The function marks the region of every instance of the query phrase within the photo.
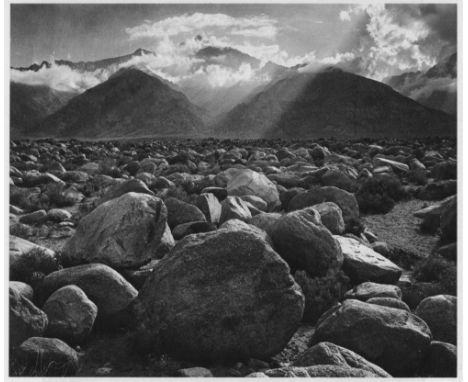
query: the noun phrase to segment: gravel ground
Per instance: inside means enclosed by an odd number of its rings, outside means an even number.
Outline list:
[[[430,235],[422,233],[419,228],[421,220],[413,216],[414,212],[429,205],[434,204],[434,202],[430,202],[414,199],[396,204],[392,211],[383,215],[366,215],[362,217],[363,222],[370,230],[378,236],[379,240],[384,241],[391,245],[413,253],[418,257],[426,257],[433,251],[437,244],[439,239],[438,235]]]

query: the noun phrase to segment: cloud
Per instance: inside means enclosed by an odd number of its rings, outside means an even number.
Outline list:
[[[278,20],[262,14],[245,17],[236,17],[220,13],[202,13],[184,14],[159,20],[146,20],[142,23],[124,29],[130,43],[141,40],[143,45],[153,50],[158,54],[135,57],[127,63],[116,65],[108,69],[85,73],[74,71],[67,67],[54,65],[49,69],[42,69],[37,72],[23,72],[12,70],[12,80],[37,85],[47,85],[58,90],[81,92],[106,80],[111,75],[123,67],[135,66],[166,79],[180,86],[203,86],[215,89],[240,84],[265,82],[270,79],[260,75],[262,67],[269,61],[289,67],[306,64],[301,70],[311,70],[323,66],[335,65],[347,70],[378,80],[408,71],[426,70],[456,46],[456,7],[436,4],[414,5],[361,4],[349,6],[340,10],[338,17],[350,30],[353,38],[339,50],[327,55],[319,55],[313,48],[301,54],[292,56],[278,41],[283,33],[294,34],[295,28],[287,25],[281,25]],[[212,57],[208,62],[197,56],[198,51],[206,46],[231,47],[258,59],[244,63],[240,62],[234,65],[227,56]]]
[[[216,30],[241,36],[273,39],[278,32],[277,21],[265,15],[246,17],[234,17],[224,14],[216,13],[218,14],[202,13],[197,12],[192,14],[186,14],[179,16],[170,17],[156,22],[149,22],[146,20],[143,24],[124,29],[129,36],[130,40],[134,40],[144,38],[152,38],[159,39],[163,36],[171,37],[183,34],[195,34],[201,32],[206,33],[210,31]]]
[[[349,52],[361,57],[359,72],[364,75],[378,80],[408,71],[415,71],[426,70],[437,63],[447,53],[448,46],[453,45],[454,35],[454,28],[449,26],[456,18],[456,8],[444,6],[440,7],[436,4],[416,5],[409,5],[361,4],[350,6],[339,13],[339,19],[343,22],[355,24],[356,31],[360,31],[360,37],[355,40],[358,45],[347,47]]]
[[[30,71],[25,71],[11,70],[11,81],[32,85],[45,85],[59,91],[72,92],[80,93],[87,89],[97,85],[108,78],[108,74],[101,71],[89,72],[81,73],[66,66],[59,66],[54,64],[49,68],[43,68],[36,72]]]
[[[339,14],[339,19],[342,21],[351,21],[351,15],[349,10],[341,10]]]

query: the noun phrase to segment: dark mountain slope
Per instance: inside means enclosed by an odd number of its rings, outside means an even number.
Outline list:
[[[395,137],[404,138],[420,136],[454,135],[456,131],[454,118],[442,112],[427,108],[398,93],[385,84],[333,68],[329,68],[317,73],[301,73],[287,77],[267,87],[248,102],[235,107],[216,127],[216,134],[220,136],[242,138],[268,138],[279,137],[287,139],[313,138],[334,136],[340,138],[381,137]]]
[[[35,86],[10,82],[10,133],[13,138],[19,137],[30,134],[30,130],[36,123],[64,106],[74,95],[73,93],[56,91],[46,86]]]
[[[36,129],[36,134],[40,136],[87,138],[151,137],[164,136],[196,136],[203,131],[203,123],[201,117],[202,110],[189,102],[185,95],[174,90],[160,79],[133,68],[129,68],[118,72],[106,81],[74,98],[69,104],[44,120]]]
[[[399,92],[407,96],[428,107],[444,111],[451,114],[456,114],[457,106],[457,88],[456,84],[457,72],[457,53],[448,56],[425,72],[409,72],[394,76],[384,79],[384,82]]]

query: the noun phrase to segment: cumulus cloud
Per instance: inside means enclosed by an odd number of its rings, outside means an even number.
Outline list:
[[[160,36],[166,36],[171,37],[186,33],[193,33],[219,30],[236,35],[272,39],[276,36],[278,29],[276,20],[264,15],[248,17],[234,17],[224,14],[216,13],[218,14],[201,13],[197,12],[190,15],[186,14],[167,18],[159,21],[153,22],[147,20],[142,24],[134,27],[126,28],[126,32],[131,40],[143,38],[160,38]]]
[[[351,14],[350,10],[343,10],[339,12],[339,17],[341,21],[351,21]]]
[[[361,57],[359,71],[363,74],[374,79],[381,80],[388,76],[410,71],[426,70],[437,63],[447,53],[454,50],[456,38],[456,6],[431,4],[419,5],[409,5],[361,4],[350,6],[339,13],[339,19],[346,23],[352,22],[361,27],[356,29],[361,31],[361,35],[357,42],[357,46],[349,47],[349,51]]]
[[[81,73],[66,66],[61,66],[52,64],[50,68],[43,67],[36,72],[30,71],[11,70],[11,80],[15,82],[27,84],[35,86],[44,85],[48,86],[55,90],[69,92],[80,93],[87,89],[97,85],[108,78],[108,74],[104,71],[87,72]]]
[[[269,62],[289,67],[301,65],[301,71],[332,65],[379,80],[404,72],[425,70],[436,63],[442,55],[453,49],[456,43],[456,7],[435,4],[409,5],[359,4],[341,9],[337,17],[344,25],[351,26],[357,35],[349,45],[330,55],[320,55],[311,47],[310,51],[292,56],[286,49],[278,44],[280,34],[295,28],[282,25],[275,19],[263,14],[244,17],[236,17],[220,13],[202,13],[184,14],[159,20],[146,20],[142,23],[124,29],[130,43],[141,40],[141,45],[151,48],[156,54],[137,56],[125,63],[92,72],[81,72],[53,64],[50,69],[43,68],[37,72],[10,71],[13,81],[38,85],[47,85],[58,90],[81,92],[104,81],[121,68],[135,66],[149,73],[155,74],[183,88],[201,86],[215,89],[249,83],[250,84],[266,82],[271,79],[262,74],[262,67]],[[258,59],[234,65],[229,57],[222,55],[205,60],[196,53],[206,46],[231,47]]]

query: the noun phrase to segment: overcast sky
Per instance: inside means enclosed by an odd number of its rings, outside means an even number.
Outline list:
[[[456,50],[456,5],[445,4],[407,5],[373,5],[331,5],[327,4],[275,5],[226,4],[218,5],[188,4],[123,4],[119,5],[111,4],[99,5],[89,4],[45,5],[39,4],[27,5],[11,4],[11,66],[25,66],[54,57],[76,61],[101,59],[129,53],[140,47],[153,50],[160,56],[169,56],[185,42],[185,47],[197,44],[231,46],[264,60],[286,65],[293,65],[303,62],[337,63],[345,62],[356,71],[375,79],[411,70],[425,69],[435,64],[440,57]],[[199,35],[201,39],[194,42],[194,38]]]

